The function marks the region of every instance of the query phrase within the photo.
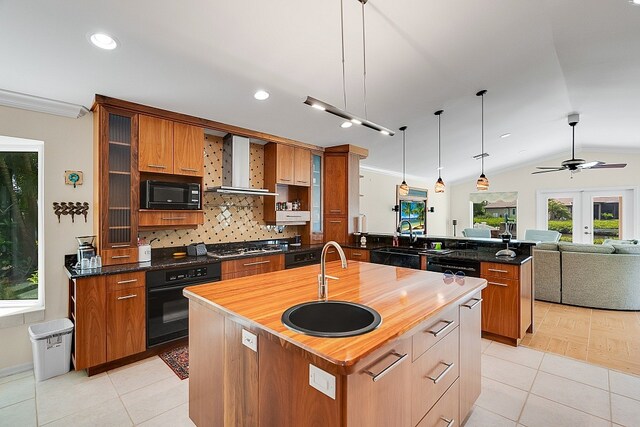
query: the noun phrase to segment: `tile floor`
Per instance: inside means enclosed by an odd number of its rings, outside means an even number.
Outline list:
[[[559,354],[633,374],[640,375],[640,312],[628,312],[601,310],[569,306],[544,302],[536,301],[534,311],[534,334],[528,334],[522,341],[523,345],[544,351]]]
[[[483,339],[482,370],[482,393],[465,427],[523,426],[532,427],[593,426],[605,425],[640,426],[640,377],[635,376],[550,353],[524,347],[516,348]],[[32,371],[22,373],[0,379],[0,427],[45,426],[193,426],[188,417],[188,380],[181,381],[157,356],[143,361],[88,378],[84,372],[74,372],[39,383],[35,383]]]

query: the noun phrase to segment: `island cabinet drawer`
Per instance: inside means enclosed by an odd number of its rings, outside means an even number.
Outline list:
[[[458,305],[454,305],[432,319],[418,332],[413,335],[412,340],[412,359],[414,361],[458,326],[459,322],[459,312]]]
[[[458,419],[458,398],[460,391],[460,380],[456,380],[428,413],[419,423],[416,427],[436,427],[459,426],[460,422]]]
[[[481,265],[481,277],[486,278],[494,278],[515,279],[519,278],[519,265],[514,265],[498,263],[494,263],[482,262]]]
[[[456,328],[436,344],[412,364],[412,411],[411,425],[416,425],[434,405],[459,376],[459,328]]]
[[[370,250],[364,249],[345,248],[344,251],[347,258],[348,259],[357,261],[370,262],[369,251]]]
[[[105,281],[107,292],[135,289],[136,288],[145,286],[145,272],[134,272],[132,273],[125,273],[110,275],[105,276]]]

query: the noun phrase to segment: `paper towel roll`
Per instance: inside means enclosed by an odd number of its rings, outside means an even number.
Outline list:
[[[357,217],[357,222],[356,231],[359,233],[366,233],[366,215],[362,214]]]

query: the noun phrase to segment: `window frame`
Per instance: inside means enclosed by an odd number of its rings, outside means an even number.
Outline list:
[[[0,300],[0,317],[6,309],[12,313],[20,309],[25,309],[19,311],[29,311],[37,309],[43,309],[45,305],[45,255],[44,251],[45,247],[44,212],[44,141],[35,140],[5,136],[0,135],[0,152],[36,152],[38,156],[38,195],[37,199],[38,207],[38,298],[35,300]]]

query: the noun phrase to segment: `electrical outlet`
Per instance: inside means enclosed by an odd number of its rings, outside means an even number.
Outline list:
[[[244,329],[242,329],[242,344],[249,348],[255,352],[257,352],[257,344],[258,340],[256,335]]]
[[[311,364],[309,364],[309,384],[314,388],[326,395],[335,400],[336,386],[336,377],[322,370]]]

